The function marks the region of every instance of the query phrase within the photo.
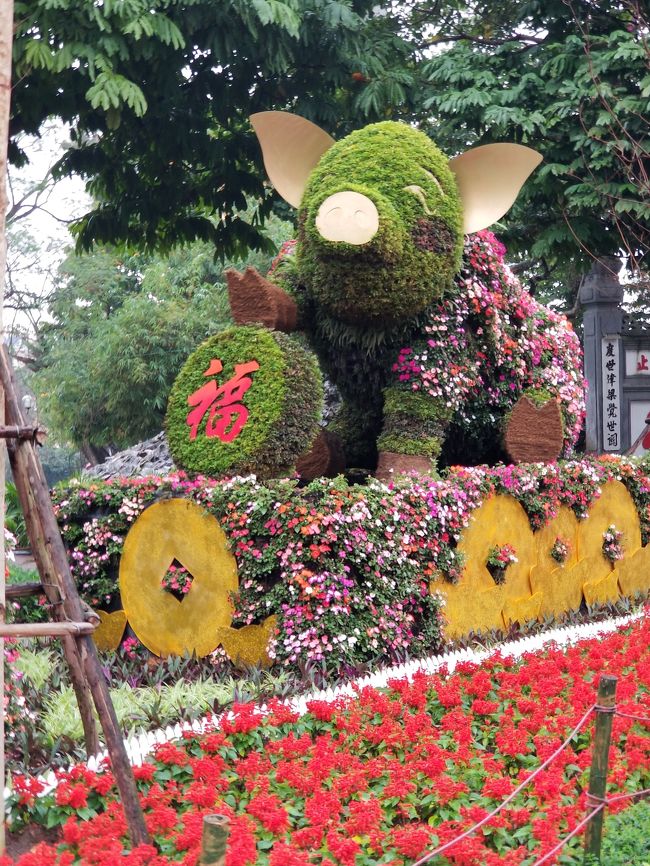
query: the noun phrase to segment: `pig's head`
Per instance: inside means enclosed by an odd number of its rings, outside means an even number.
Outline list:
[[[313,297],[335,317],[348,322],[390,323],[414,317],[450,288],[460,265],[464,232],[478,231],[496,221],[510,208],[524,180],[542,158],[535,151],[519,145],[498,144],[475,148],[450,162],[426,135],[402,123],[382,122],[354,132],[338,143],[309,121],[284,112],[264,112],[251,118],[262,147],[266,169],[279,194],[299,209],[299,233],[298,263],[301,277]]]

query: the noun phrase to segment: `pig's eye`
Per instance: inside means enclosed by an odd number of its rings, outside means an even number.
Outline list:
[[[432,181],[436,184],[441,195],[445,197],[445,193],[437,177],[433,173],[429,171],[424,167],[420,166],[421,169],[426,176]]]
[[[403,189],[415,196],[420,202],[423,208],[424,213],[428,216],[432,216],[433,212],[429,209],[426,198],[426,194],[420,185],[408,185]]]

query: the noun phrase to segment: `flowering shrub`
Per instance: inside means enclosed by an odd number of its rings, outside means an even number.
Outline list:
[[[393,370],[404,387],[442,399],[453,414],[453,433],[448,436],[451,460],[493,461],[503,455],[495,449],[495,422],[505,416],[524,392],[544,399],[559,398],[564,422],[564,456],[571,455],[586,415],[580,344],[566,318],[541,305],[523,289],[504,261],[505,248],[488,230],[466,237],[462,272],[456,279],[456,291],[442,300],[431,312],[426,341],[402,349]]]
[[[60,775],[57,790],[40,798],[38,780],[17,778],[9,804],[14,829],[30,821],[63,828],[59,847],[44,844],[18,861],[19,866],[167,866],[174,863],[197,866],[203,815],[218,812],[231,818],[226,866],[379,866],[403,866],[437,845],[452,840],[496,806],[554,752],[595,700],[599,672],[618,675],[617,700],[621,712],[650,716],[650,621],[647,617],[626,630],[580,643],[564,651],[554,647],[516,662],[495,656],[479,666],[463,662],[451,676],[444,672],[391,681],[388,689],[361,688],[355,698],[311,702],[304,717],[275,700],[263,716],[253,704],[241,705],[213,731],[158,746],[154,758],[135,770],[146,822],[156,848],[141,846],[128,853],[125,820],[110,771],[92,772],[82,765]],[[593,728],[591,720],[565,750],[480,832],[454,845],[437,863],[458,866],[528,866],[551,849],[584,817]],[[650,785],[650,732],[648,726],[620,716],[614,716],[607,794],[644,789]],[[570,841],[560,863],[580,861],[580,837]],[[619,801],[610,808],[619,811],[627,802]]]
[[[250,477],[220,481],[176,475],[71,486],[55,493],[55,506],[82,598],[94,605],[117,604],[117,567],[122,540],[139,512],[159,497],[187,496],[216,516],[226,533],[238,566],[239,592],[234,601],[234,627],[262,623],[271,614],[277,615],[277,630],[271,653],[277,663],[288,666],[315,662],[336,675],[366,662],[422,655],[437,646],[440,633],[440,598],[429,595],[429,580],[442,573],[451,583],[457,580],[464,565],[455,547],[474,510],[491,494],[506,493],[517,499],[526,511],[533,529],[540,529],[566,505],[583,519],[608,480],[620,480],[627,486],[638,509],[644,543],[650,538],[650,479],[645,462],[634,459],[610,457],[546,464],[488,467],[453,467],[443,480],[419,479],[388,487],[373,481],[365,486],[347,484],[343,479],[320,479],[300,489],[292,478],[263,484]]]
[[[606,559],[613,563],[619,560],[623,557],[623,544],[622,546],[623,533],[617,530],[614,525],[610,525],[603,534],[602,552]]]
[[[492,573],[497,583],[501,583],[506,579],[502,576],[509,564],[517,562],[516,551],[511,545],[506,544],[501,546],[495,546],[490,549],[486,560],[486,564],[488,568]],[[501,579],[497,580],[495,572],[501,573]]]
[[[193,576],[188,572],[186,568],[174,561],[169,567],[161,580],[161,587],[175,596],[180,599],[188,592],[191,587],[193,580]]]
[[[550,556],[561,565],[566,561],[570,554],[571,550],[571,546],[568,540],[558,536],[553,545],[550,552]]]

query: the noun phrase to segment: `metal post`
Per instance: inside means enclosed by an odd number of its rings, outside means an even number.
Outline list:
[[[198,866],[224,866],[225,862],[227,843],[229,832],[229,820],[226,816],[218,814],[212,814],[204,816],[201,852]]]
[[[608,763],[616,692],[617,676],[602,674],[599,681],[597,701],[595,712],[594,736],[588,795],[588,811],[592,811],[597,805],[604,803],[606,794]],[[585,863],[590,855],[600,863],[601,842],[604,814],[604,807],[592,817],[586,827],[584,847]]]

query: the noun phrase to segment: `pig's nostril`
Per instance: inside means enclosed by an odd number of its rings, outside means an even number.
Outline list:
[[[316,220],[316,227],[323,238],[330,241],[344,242],[355,245],[362,245],[370,241],[375,234],[379,226],[379,214],[373,201],[365,195],[351,191],[343,191],[328,197],[320,206]]]

